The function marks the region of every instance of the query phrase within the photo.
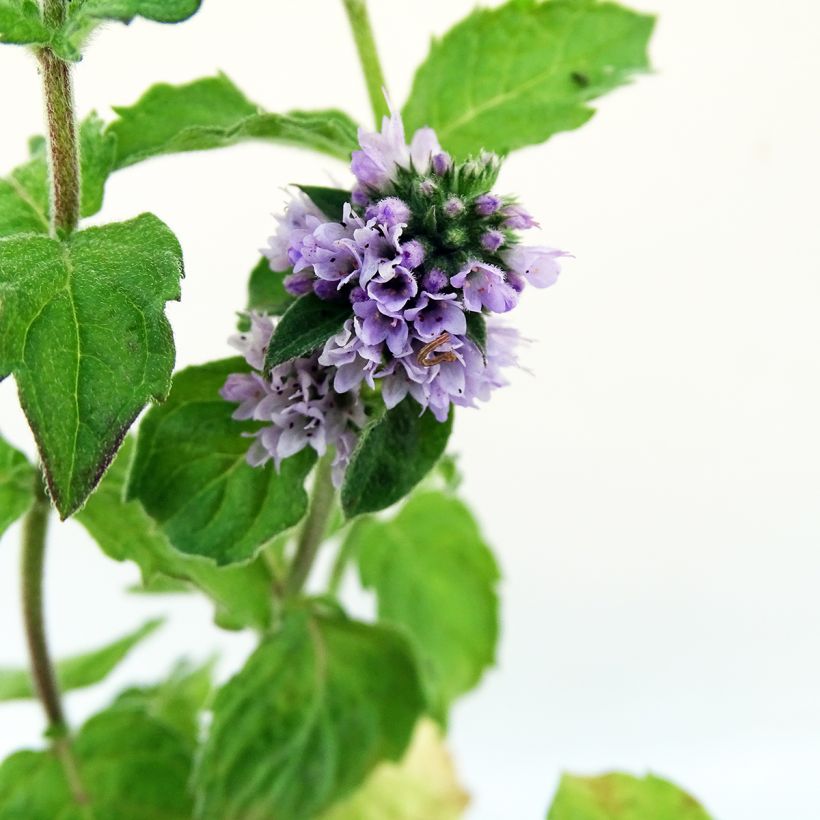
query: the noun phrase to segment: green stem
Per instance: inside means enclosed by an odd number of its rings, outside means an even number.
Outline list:
[[[327,528],[328,522],[333,509],[335,490],[331,481],[332,454],[328,453],[319,462],[316,469],[308,513],[300,532],[295,555],[285,589],[289,595],[299,594],[307,579]]]
[[[78,143],[70,65],[55,55],[47,46],[38,52],[42,72],[47,126],[51,184],[51,219],[53,235],[65,237],[76,229],[80,213],[80,171]],[[50,26],[59,27],[64,20],[66,11],[66,0],[43,0],[43,17]]]
[[[361,64],[377,128],[381,126],[381,118],[390,114],[385,98],[386,85],[367,8],[366,0],[343,0]]]
[[[61,762],[74,799],[81,805],[88,801],[80,780],[77,765],[72,753],[65,717],[53,665],[48,648],[45,629],[43,599],[43,584],[45,552],[50,506],[38,476],[34,503],[23,521],[22,555],[21,564],[23,617],[29,655],[31,672],[35,688],[46,715],[49,735],[52,739],[53,750]]]
[[[341,544],[332,568],[328,588],[328,594],[337,598],[347,566],[352,556],[352,552],[349,545],[353,543],[352,538],[345,538]]]

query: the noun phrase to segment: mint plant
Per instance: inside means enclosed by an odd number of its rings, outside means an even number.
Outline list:
[[[156,85],[107,124],[94,113],[78,123],[72,96],[72,65],[97,27],[138,17],[179,24],[199,10],[194,0],[0,0],[0,42],[28,47],[42,72],[47,134],[31,140],[29,160],[0,180],[0,377],[13,376],[40,455],[37,466],[0,439],[0,532],[23,517],[22,594],[31,668],[0,670],[0,700],[39,697],[47,720],[45,748],[15,753],[0,765],[0,820],[154,818],[215,820],[458,817],[467,802],[441,744],[451,704],[475,687],[494,660],[499,630],[498,565],[467,505],[458,496],[458,472],[446,446],[459,411],[490,398],[516,360],[517,330],[503,319],[527,292],[555,284],[565,252],[527,243],[537,219],[510,193],[495,189],[503,156],[589,121],[592,101],[645,70],[653,18],[599,0],[513,0],[491,10],[478,9],[434,43],[401,110],[388,94],[364,0],[344,0],[376,123],[373,131],[338,110],[264,112],[222,74],[179,86]],[[174,372],[174,339],[163,306],[179,297],[183,252],[170,227],[151,214],[87,229],[80,221],[101,211],[108,175],[161,154],[208,150],[253,139],[292,145],[350,162],[353,182],[346,188],[296,187],[250,280],[233,346],[242,354]],[[221,628],[255,630],[257,647],[238,674],[217,686],[211,668],[180,664],[155,686],[128,689],[80,728],[66,725],[64,694],[101,681],[131,649],[161,626],[153,621],[105,647],[54,663],[49,653],[43,610],[43,563],[52,510],[83,525],[108,557],[138,564],[146,591],[192,591],[210,597]],[[661,817],[682,820],[708,817],[693,799],[665,780],[614,774],[594,778],[564,777],[549,819]],[[377,617],[369,623],[348,616],[340,581],[351,568],[377,599]],[[328,587],[320,589],[312,575],[317,554],[337,549]],[[148,405],[135,435],[128,430]]]

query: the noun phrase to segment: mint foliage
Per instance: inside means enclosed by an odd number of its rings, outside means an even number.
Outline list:
[[[37,479],[35,471],[24,454],[13,447],[0,436],[0,537],[9,526],[25,514],[31,505],[34,498],[35,483]]]
[[[710,815],[694,798],[670,782],[651,774],[641,778],[617,772],[589,777],[566,774],[562,776],[555,798],[547,816],[547,820],[646,820],[653,818],[668,820],[710,820]]]
[[[345,113],[333,110],[280,114],[265,112],[252,102],[223,74],[179,86],[160,84],[153,86],[132,106],[114,108],[119,117],[110,126],[110,132],[116,136],[118,145],[116,167],[120,168],[158,155],[223,147],[248,139],[262,139],[314,149],[342,159],[349,159],[350,154],[357,146],[356,125]]]
[[[11,44],[47,44],[52,40],[53,34],[42,18],[39,5],[35,0],[0,0],[0,43]]]
[[[357,563],[362,585],[376,592],[379,620],[405,630],[418,654],[432,714],[443,721],[453,700],[476,686],[484,672],[494,661],[499,631],[497,587],[500,575],[496,562],[468,508],[451,495],[438,492],[423,492],[413,496],[392,520],[362,519],[350,530],[344,547]]]
[[[401,759],[424,704],[412,653],[403,638],[388,628],[363,624],[337,616],[320,616],[300,610],[286,614],[278,631],[265,639],[242,670],[219,691],[214,702],[212,726],[194,777],[198,820],[238,820],[251,817],[275,817],[279,820],[307,820],[354,790],[380,761]]]
[[[248,287],[248,310],[261,312],[269,315],[280,316],[292,305],[296,298],[285,289],[284,284],[285,273],[272,271],[267,258],[262,257],[252,271],[249,278]]]
[[[494,9],[479,8],[432,44],[429,55],[417,71],[409,98],[403,110],[405,124],[410,131],[426,125],[434,128],[444,148],[460,157],[486,149],[503,154],[528,145],[543,142],[555,133],[581,127],[595,112],[588,102],[627,82],[635,73],[648,70],[647,46],[655,20],[612,3],[595,0],[514,0]]]
[[[117,561],[131,560],[139,566],[145,584],[150,585],[159,579],[173,579],[192,584],[203,591],[215,603],[217,624],[228,629],[251,627],[263,630],[270,624],[272,613],[271,578],[262,560],[234,566],[219,567],[212,560],[180,552],[172,547],[166,535],[138,501],[126,501],[124,497],[125,483],[135,443],[129,435],[100,485],[76,518],[97,542],[105,554]]]
[[[145,214],[131,221],[78,232],[63,242],[44,236],[11,236],[0,241],[0,377],[14,372],[22,405],[35,436],[53,500],[63,519],[81,507],[107,468],[128,428],[148,401],[164,399],[168,392],[175,353],[171,330],[163,311],[166,300],[179,299],[182,268],[180,247],[172,232],[156,216]]]
[[[56,665],[56,674],[59,687],[62,692],[70,691],[91,686],[105,679],[131,651],[136,646],[156,631],[163,623],[161,619],[154,619],[147,622],[135,631],[97,650],[91,651],[60,661]],[[0,701],[34,698],[36,694],[29,670],[0,668]]]
[[[352,314],[350,303],[322,300],[312,292],[297,299],[285,312],[275,328],[267,349],[264,366],[267,371],[285,362],[314,352],[323,346],[328,339],[340,331],[345,322]]]
[[[60,758],[55,751],[23,751],[13,754],[0,765],[0,820],[121,820],[191,820],[192,800],[188,788],[193,752],[189,739],[182,736],[175,727],[148,714],[138,706],[124,703],[110,708],[91,718],[72,741],[72,754],[77,763],[75,790],[81,788],[84,799],[80,802],[73,793]]]
[[[351,192],[347,190],[320,186],[313,186],[297,185],[299,189],[308,196],[317,208],[331,221],[340,221],[343,211],[344,205],[351,201]]]
[[[174,386],[165,404],[152,408],[142,421],[138,434],[137,448],[127,487],[128,498],[138,499],[157,522],[174,547],[187,554],[209,557],[221,565],[250,560],[274,536],[297,523],[308,508],[304,481],[315,460],[315,451],[306,450],[284,461],[278,474],[271,463],[257,469],[246,462],[248,441],[241,433],[252,433],[262,425],[255,422],[238,422],[232,418],[233,407],[218,394],[229,374],[248,370],[244,359],[234,358],[188,368],[175,375]]]
[[[453,417],[452,409],[446,422],[439,422],[428,412],[420,413],[418,405],[409,397],[405,397],[398,405],[382,414],[365,428],[348,465],[341,491],[342,508],[347,518],[384,509],[405,497],[429,472],[444,452],[452,429]]]

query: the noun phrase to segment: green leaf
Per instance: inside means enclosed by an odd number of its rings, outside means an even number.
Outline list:
[[[113,170],[116,152],[116,138],[105,130],[105,123],[93,112],[81,124],[79,133],[80,139],[81,173],[81,217],[88,217],[94,215],[101,209],[106,181]]]
[[[34,496],[36,473],[25,456],[0,437],[0,537],[11,524],[27,512],[32,503]]]
[[[176,23],[188,19],[199,9],[202,0],[74,0],[69,6],[66,21],[52,43],[52,47],[59,56],[67,60],[80,60],[82,48],[91,34],[98,26],[107,21],[117,21],[128,24],[137,16],[150,20],[163,23]]]
[[[599,776],[584,777],[567,774],[562,776],[556,795],[546,820],[649,820],[654,817],[660,820],[710,820],[710,816],[695,799],[668,781],[651,774],[638,778],[622,773],[612,773]]]
[[[180,246],[171,231],[153,215],[145,214],[131,221],[77,232],[63,243],[45,236],[9,237],[0,241],[0,376],[14,372],[22,405],[37,441],[52,497],[63,519],[81,507],[106,469],[131,423],[149,399],[163,400],[169,390],[174,358],[173,338],[162,308],[167,300],[179,298],[179,281],[182,271]]]
[[[308,186],[296,185],[299,189],[305,193],[319,210],[332,221],[340,222],[345,204],[350,202],[352,193],[348,190],[319,186]]]
[[[285,312],[275,328],[267,350],[264,366],[266,372],[278,365],[296,358],[312,353],[324,345],[329,338],[339,332],[347,319],[352,315],[351,306],[346,302],[333,302],[324,300],[313,294],[307,294],[297,299]]]
[[[162,619],[155,619],[147,622],[137,630],[97,650],[91,651],[56,663],[56,673],[60,691],[66,692],[94,685],[105,679],[130,652],[138,644],[159,628],[163,623]],[[35,698],[36,694],[29,671],[25,669],[0,668],[0,701]]]
[[[119,117],[108,128],[117,138],[118,148],[116,167],[120,168],[157,155],[187,151],[203,150],[231,145],[247,139],[262,139],[310,148],[346,160],[357,146],[356,125],[345,113],[334,110],[308,112],[296,111],[285,114],[266,113],[242,94],[226,75],[201,79],[182,86],[159,84],[152,87],[131,107],[114,107]]]
[[[258,311],[270,315],[281,316],[296,299],[296,298],[286,290],[283,283],[286,273],[272,271],[267,258],[262,257],[251,273],[248,288],[248,310]]]
[[[151,718],[176,730],[180,735],[188,740],[192,748],[198,744],[200,717],[212,694],[212,675],[215,662],[213,659],[197,667],[185,659],[177,663],[168,678],[152,686],[134,687],[121,692],[114,705],[138,707]]]
[[[472,340],[484,357],[486,363],[487,341],[487,329],[486,320],[483,314],[471,311],[466,313],[467,334],[468,338]]]
[[[595,113],[587,102],[627,82],[634,73],[648,70],[647,45],[655,19],[599,0],[514,0],[494,9],[478,9],[433,43],[428,57],[418,70],[403,115],[409,132],[424,125],[434,128],[444,148],[459,157],[485,149],[503,153],[544,141],[555,133],[580,127]]]
[[[123,497],[127,474],[134,448],[134,438],[128,437],[99,487],[76,518],[89,532],[108,556],[117,561],[132,560],[139,566],[145,583],[150,584],[154,579],[166,577],[191,582],[202,590],[215,602],[217,609],[216,622],[224,628],[237,629],[250,626],[262,630],[267,628],[271,619],[271,579],[261,560],[239,566],[219,567],[209,559],[182,553],[173,548],[165,535],[137,501],[125,501]]]
[[[41,45],[48,44],[52,38],[52,33],[48,27],[43,21],[38,3],[33,0],[0,0],[0,43]]]
[[[139,499],[150,515],[158,522],[174,547],[185,553],[209,557],[221,565],[250,560],[262,546],[279,533],[297,523],[304,516],[308,502],[303,481],[316,460],[314,450],[308,449],[284,461],[278,474],[271,463],[254,469],[245,461],[249,440],[242,434],[256,431],[262,426],[255,422],[238,422],[231,417],[235,407],[218,395],[229,374],[248,371],[244,360],[237,358],[191,367],[176,374],[173,388],[166,403],[150,410],[140,425],[136,452],[127,487],[128,498]]]
[[[265,639],[240,672],[220,690],[215,699],[213,723],[194,778],[198,799],[198,820],[237,820],[254,817],[282,820],[307,820],[356,788],[380,761],[401,758],[424,703],[411,653],[403,639],[391,630],[334,617],[311,616],[305,612],[287,613],[279,631]]]
[[[452,427],[453,412],[443,424],[437,421],[430,412],[421,413],[419,405],[408,396],[397,405],[369,424],[363,431],[346,471],[341,493],[342,508],[348,518],[365,513],[378,511],[387,508],[408,494],[433,467],[445,450]]]
[[[477,684],[486,668],[494,663],[499,630],[497,585],[499,580],[498,567],[468,508],[450,495],[432,492],[413,496],[393,520],[363,519],[352,528],[344,546],[357,561],[363,586],[376,591],[379,620],[402,628],[410,638],[418,654],[433,714],[443,721],[452,702]]]
[[[193,807],[187,784],[192,763],[191,744],[168,725],[149,716],[141,709],[120,704],[91,718],[82,728],[72,743],[72,753],[77,762],[77,778],[87,798],[86,805],[79,805],[73,797],[60,759],[54,751],[21,751],[6,759],[0,767],[0,820],[168,820],[190,820]]]
[[[15,169],[6,179],[0,179],[0,237],[21,233],[49,234],[50,211],[47,161],[45,140],[41,137],[34,137],[30,142],[30,160]],[[104,130],[104,123],[93,113],[81,123],[79,131],[81,168],[81,215],[86,218],[93,215],[101,209],[106,181],[112,170],[116,151],[116,138]]]
[[[336,805],[321,816],[321,820],[432,820],[460,820],[470,798],[459,783],[452,759],[446,747],[440,729],[431,721],[422,718],[417,725],[410,748],[399,763],[381,763],[362,787],[349,798]]]

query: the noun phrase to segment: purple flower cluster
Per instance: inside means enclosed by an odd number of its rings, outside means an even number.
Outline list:
[[[352,316],[338,333],[327,341],[318,362],[334,369],[333,388],[337,393],[357,392],[363,382],[372,388],[380,379],[382,399],[391,408],[408,395],[442,421],[447,418],[451,405],[472,406],[501,383],[499,367],[514,360],[515,330],[497,330],[491,317],[514,309],[527,283],[543,289],[556,281],[563,252],[546,247],[520,245],[517,232],[537,226],[530,214],[514,200],[497,195],[490,190],[499,170],[498,157],[485,153],[457,166],[442,150],[431,128],[420,129],[407,146],[400,116],[385,117],[381,133],[359,132],[361,149],[353,154],[351,168],[358,182],[336,220],[323,213],[301,192],[292,199],[265,251],[273,270],[288,271],[284,286],[295,296],[312,292],[322,299],[350,303]]]
[[[238,420],[264,421],[267,425],[256,432],[247,457],[250,465],[259,466],[272,459],[278,471],[282,460],[310,446],[321,456],[329,446],[334,447],[333,480],[336,486],[340,485],[346,465],[358,439],[358,431],[366,421],[365,411],[356,390],[341,394],[332,389],[333,371],[321,365],[317,355],[293,360],[274,368],[268,376],[263,375],[264,355],[275,325],[269,318],[258,314],[251,314],[251,330],[232,338],[231,342],[243,355],[255,372],[231,374],[220,392],[223,398],[240,405],[232,416]]]

